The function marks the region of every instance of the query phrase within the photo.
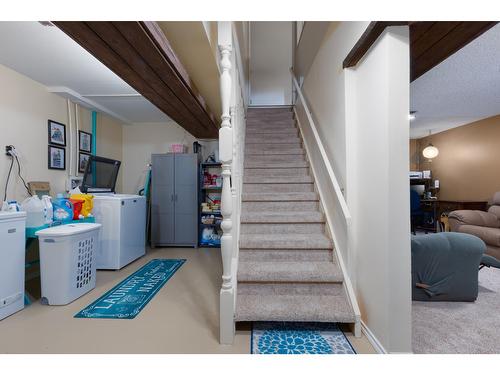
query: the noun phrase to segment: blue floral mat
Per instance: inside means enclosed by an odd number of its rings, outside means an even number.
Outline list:
[[[120,319],[134,319],[140,312],[181,266],[185,263],[186,259],[153,259],[102,296],[77,314],[76,313],[75,318],[97,318]]]
[[[313,323],[291,322],[253,322],[251,341],[251,354],[356,354],[354,349],[338,325],[334,323]]]

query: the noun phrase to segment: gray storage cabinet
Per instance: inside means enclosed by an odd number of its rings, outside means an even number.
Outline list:
[[[152,154],[151,217],[151,246],[190,246],[197,247],[198,237],[198,154],[175,154]]]

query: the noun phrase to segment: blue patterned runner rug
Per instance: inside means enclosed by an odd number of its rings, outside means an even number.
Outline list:
[[[155,295],[173,275],[184,263],[186,259],[154,259],[139,269],[91,304],[75,315],[75,318],[98,318],[121,319],[134,319]]]
[[[342,331],[336,323],[313,323],[291,322],[255,322],[252,327],[251,348],[251,354],[357,354],[351,345]]]

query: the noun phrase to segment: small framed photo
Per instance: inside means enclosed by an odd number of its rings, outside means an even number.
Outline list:
[[[65,148],[49,145],[48,148],[48,168],[51,169],[61,170],[65,170]]]
[[[49,144],[52,144],[62,146],[66,146],[66,126],[63,124],[52,120],[48,120],[48,140]]]
[[[89,154],[84,153],[80,152],[79,155],[78,169],[80,173],[84,173],[88,162],[91,155]]]
[[[92,134],[88,133],[84,131],[79,131],[79,150],[82,152],[91,153],[92,147]]]

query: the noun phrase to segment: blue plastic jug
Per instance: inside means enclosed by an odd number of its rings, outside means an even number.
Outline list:
[[[73,219],[73,205],[69,199],[64,198],[62,194],[58,193],[56,197],[52,202],[53,210],[53,220],[63,222],[71,222]]]

